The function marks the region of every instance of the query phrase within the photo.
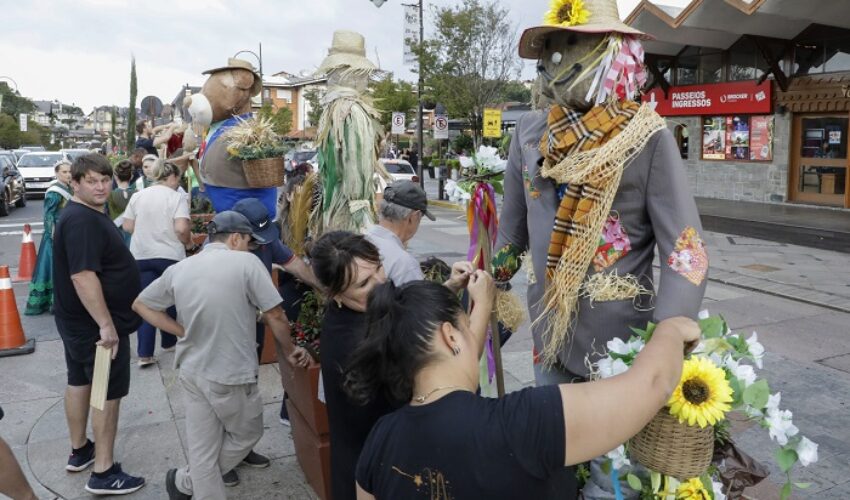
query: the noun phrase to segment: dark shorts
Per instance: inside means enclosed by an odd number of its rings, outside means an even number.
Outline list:
[[[81,386],[92,385],[96,347],[96,342],[99,336],[91,337],[86,340],[74,337],[69,338],[64,335],[60,335],[63,340],[67,370],[68,386]],[[116,357],[111,363],[107,393],[107,400],[113,400],[122,398],[128,395],[130,384],[130,339],[121,334]]]

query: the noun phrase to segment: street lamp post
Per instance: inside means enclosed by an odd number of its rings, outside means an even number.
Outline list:
[[[265,90],[262,84],[264,76],[263,75],[262,47],[262,43],[259,43],[259,55],[253,51],[247,50],[242,50],[234,54],[233,58],[236,58],[239,54],[246,53],[253,55],[258,61],[259,65],[259,70],[261,85],[261,103],[265,102],[264,96]]]
[[[421,57],[417,57],[418,80],[417,91],[418,104],[417,111],[417,165],[414,166],[419,178],[420,186],[424,188],[424,177],[422,169],[423,145],[424,141],[423,118],[423,109],[422,90],[424,84]],[[423,15],[424,5],[424,0],[417,0],[417,4],[409,4],[418,6],[419,16],[419,43],[421,44],[424,40],[424,19]],[[380,8],[387,0],[370,0],[375,5]]]

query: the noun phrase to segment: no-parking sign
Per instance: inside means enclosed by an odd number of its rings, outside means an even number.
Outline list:
[[[449,139],[449,133],[448,120],[447,115],[436,115],[435,117],[433,131],[434,139]]]
[[[393,112],[392,117],[392,134],[404,134],[406,127],[406,118],[405,113],[397,112]]]

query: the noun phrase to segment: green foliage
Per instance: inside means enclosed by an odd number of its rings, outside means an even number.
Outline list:
[[[237,150],[229,150],[233,158],[237,158],[241,160],[252,160],[274,158],[284,156],[288,150],[288,148],[282,144],[278,145],[272,146],[249,146],[241,148]]]
[[[370,84],[372,95],[375,100],[375,105],[381,114],[380,122],[387,131],[391,126],[392,113],[395,112],[409,113],[417,107],[418,101],[413,85],[407,82],[399,80],[394,80],[392,73],[387,73],[383,78]]]
[[[777,464],[782,472],[788,472],[798,460],[797,454],[794,448],[790,446],[786,446],[777,450],[775,455]]]
[[[420,62],[425,86],[436,101],[445,105],[450,116],[464,117],[472,124],[476,145],[480,137],[483,113],[484,108],[500,101],[506,84],[518,75],[521,67],[516,54],[516,27],[510,23],[510,12],[498,3],[484,0],[463,0],[459,6],[434,8],[434,36],[414,47]]]
[[[458,153],[459,153],[465,150],[469,153],[473,150],[474,146],[474,139],[466,134],[461,134],[455,138],[452,144],[453,150]]]
[[[310,106],[310,110],[306,115],[311,127],[317,127],[324,109],[321,100],[324,94],[319,88],[311,88],[305,92],[304,96]]]
[[[0,103],[2,107],[2,112],[8,114],[17,120],[18,116],[23,113],[29,114],[34,112],[36,108],[35,104],[30,100],[21,96],[18,92],[14,91],[9,87],[7,82],[3,81],[0,84],[0,95],[2,95],[2,103]]]
[[[763,379],[761,379],[752,384],[745,389],[743,393],[743,402],[757,409],[762,410],[767,406],[770,394],[770,390],[767,381]]]
[[[136,121],[137,80],[136,71],[135,58],[132,56],[131,61],[130,86],[130,97],[128,114],[126,123],[127,131],[126,135],[127,141],[127,147],[128,151],[134,150],[136,139],[135,133]]]
[[[316,361],[319,361],[320,351],[320,338],[324,313],[324,308],[320,298],[315,291],[310,291],[305,294],[301,304],[299,314],[297,319],[291,323],[291,334],[292,340],[295,345],[306,349]]]
[[[639,491],[643,489],[642,481],[636,475],[629,473],[626,477],[627,482],[630,487],[635,490]]]
[[[118,112],[117,107],[113,106],[111,114],[111,121],[110,144],[113,147],[117,145],[116,141],[117,127],[117,114]]]
[[[527,104],[531,103],[531,90],[526,85],[519,81],[508,81],[505,85],[502,91],[501,98],[503,102],[517,102]]]
[[[260,117],[269,119],[272,124],[274,132],[280,136],[283,136],[290,132],[292,128],[292,111],[287,107],[282,107],[275,109],[269,102],[265,102],[258,112]]]
[[[42,145],[47,146],[49,142],[50,133],[49,129],[45,128],[31,120],[28,120],[28,132],[21,132],[19,129],[19,122],[17,116],[11,116],[3,112],[0,116],[0,148],[7,149],[15,149],[25,145]],[[2,107],[5,109],[5,100]]]

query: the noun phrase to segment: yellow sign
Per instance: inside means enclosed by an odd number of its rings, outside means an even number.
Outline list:
[[[498,138],[502,136],[501,127],[501,110],[497,109],[484,109],[483,132],[483,137]]]

